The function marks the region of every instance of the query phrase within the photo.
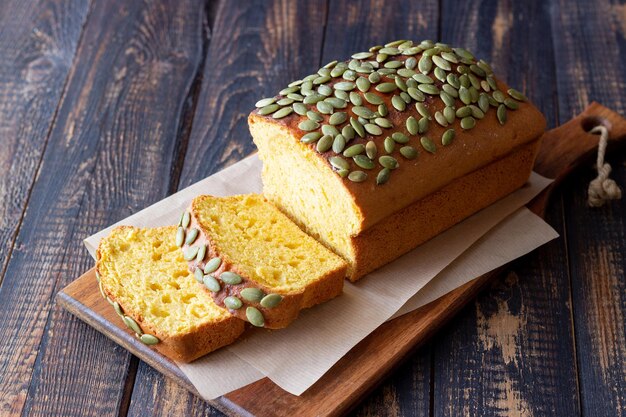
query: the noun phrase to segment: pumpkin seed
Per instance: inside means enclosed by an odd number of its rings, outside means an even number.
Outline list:
[[[323,100],[324,100],[325,96],[322,95],[317,93],[312,93],[304,98],[303,103],[306,104],[315,104]]]
[[[373,56],[373,53],[371,52],[360,52],[352,55],[351,58],[356,59],[363,60],[361,59],[366,59]]]
[[[377,185],[382,185],[389,181],[391,170],[387,168],[383,168],[377,175],[376,181]]]
[[[358,171],[353,171],[349,173],[348,178],[350,181],[359,183],[364,181],[367,179],[367,175],[365,172],[356,170]]]
[[[405,91],[407,90],[407,86],[405,81],[400,77],[396,77],[395,80],[394,80],[397,86],[400,90]]]
[[[99,284],[101,281],[101,277],[98,271],[96,269],[95,273],[96,279]]]
[[[388,110],[386,104],[383,103],[379,105],[377,109],[380,116],[384,117],[388,115]]]
[[[357,85],[353,82],[349,81],[344,81],[334,84],[333,87],[334,89],[344,91],[349,91],[353,90],[356,86]]]
[[[519,103],[510,98],[506,98],[503,103],[506,107],[512,110],[517,110],[519,107]]]
[[[203,279],[203,284],[212,292],[218,292],[222,289],[219,283],[216,278],[212,275],[205,275]]]
[[[429,138],[425,136],[420,138],[420,142],[423,148],[427,151],[431,153],[435,153],[436,149],[435,145],[430,138]]]
[[[289,115],[293,112],[293,108],[291,107],[285,107],[281,109],[272,114],[272,118],[276,119],[280,119],[285,117]]]
[[[438,67],[436,67],[433,72],[434,76],[440,81],[445,82],[447,74],[446,75],[446,71]]]
[[[280,109],[280,106],[276,104],[270,104],[259,109],[258,112],[261,115],[265,116],[273,113]]]
[[[306,134],[301,137],[301,142],[306,143],[313,143],[317,141],[322,137],[322,133],[318,132],[311,132]]]
[[[494,78],[490,76],[489,75],[486,79],[489,85],[492,90],[496,90],[498,89],[497,84]]]
[[[253,307],[247,307],[246,310],[246,316],[248,320],[253,326],[260,327],[264,327],[265,322],[264,318],[262,314],[257,308]]]
[[[480,77],[484,78],[487,75],[484,70],[477,65],[475,64],[471,64],[470,67],[469,67],[472,72]]]
[[[330,125],[338,125],[344,123],[347,119],[347,113],[343,112],[337,112],[330,116],[329,121]]]
[[[243,306],[243,305],[242,301],[238,298],[234,296],[229,296],[225,298],[224,298],[223,302],[226,307],[231,310],[237,310]]]
[[[160,341],[156,336],[149,334],[144,334],[139,337],[141,342],[147,345],[155,345],[159,343]]]
[[[464,106],[459,108],[456,110],[456,117],[462,118],[470,116],[472,113],[471,108],[468,106]]]
[[[449,107],[445,107],[443,111],[443,114],[449,124],[452,124],[455,120],[456,116],[454,107],[448,106]]]
[[[408,78],[409,78],[416,74],[412,69],[404,68],[400,69],[398,69],[397,74],[403,77]]]
[[[214,272],[220,267],[221,263],[221,258],[217,257],[215,257],[211,259],[205,264],[204,270],[204,274],[209,274]]]
[[[141,336],[143,333],[140,327],[134,319],[128,316],[123,316],[123,320],[126,325],[137,334]]]
[[[312,81],[314,85],[318,85],[326,83],[331,80],[331,77],[328,75],[323,75],[325,76],[321,76],[314,79]]]
[[[504,92],[503,94],[500,90],[496,90],[492,93],[492,97],[499,103],[503,103],[505,99]]]
[[[351,140],[355,137],[355,133],[354,128],[350,125],[346,125],[342,128],[341,133],[341,135],[345,138],[346,142]]]
[[[433,63],[438,67],[446,71],[450,71],[451,69],[450,63],[441,57],[434,54],[431,58]]]
[[[405,67],[410,70],[411,70],[415,69],[417,65],[417,60],[413,57],[409,57],[405,62]]]
[[[468,74],[468,77],[470,81],[472,87],[479,89],[481,88],[480,81],[477,77],[472,74]]]
[[[286,106],[290,105],[295,101],[293,100],[294,99],[284,98],[279,100],[275,103],[281,106]],[[275,115],[279,113],[280,112],[276,112]],[[276,116],[275,118],[277,118]]]
[[[198,253],[196,257],[196,261],[198,262],[202,262],[204,259],[206,255],[207,250],[207,246],[205,245],[201,245],[199,248]]]
[[[276,294],[267,294],[260,302],[261,306],[267,308],[273,308],[277,306],[283,299],[282,295]]]
[[[365,147],[367,157],[374,160],[377,154],[377,149],[376,144],[372,141],[368,141]]]
[[[480,119],[484,118],[485,115],[483,111],[477,106],[472,104],[472,105],[469,106],[471,110],[473,118]]]
[[[440,97],[446,106],[454,106],[456,102],[454,98],[455,97],[453,97],[444,91],[441,91],[440,93]]]
[[[507,110],[505,105],[501,103],[498,107],[496,115],[498,120],[501,125],[505,124],[507,120]]]
[[[187,234],[187,236],[185,242],[186,245],[191,245],[196,240],[199,233],[199,230],[195,228],[192,228]]]
[[[382,98],[376,94],[371,92],[368,92],[364,94],[364,96],[365,100],[369,103],[374,105],[378,105],[383,103],[384,102]]]
[[[412,116],[410,116],[406,121],[406,127],[408,132],[412,135],[416,135],[418,132],[418,123],[416,119]]]
[[[418,154],[417,150],[414,147],[410,146],[405,146],[401,148],[400,149],[400,154],[407,159],[412,160],[416,158]]]
[[[301,130],[306,131],[310,131],[315,130],[319,128],[319,123],[311,120],[306,119],[308,120],[304,120],[298,124],[298,128]]]
[[[264,296],[265,295],[263,291],[258,288],[254,287],[249,287],[242,290],[241,289],[240,296],[245,300],[251,302],[259,302]]]
[[[362,92],[367,92],[370,87],[370,82],[367,78],[363,77],[359,77],[356,81],[356,85],[358,89]]]
[[[352,108],[353,113],[359,116],[363,117],[367,119],[373,118],[375,117],[375,113],[368,108],[366,107],[360,106],[356,106]]]
[[[454,63],[458,63],[459,61],[457,57],[454,53],[450,52],[442,52],[441,55],[442,58],[450,62]]]
[[[394,132],[392,135],[392,139],[397,143],[404,144],[409,142],[409,137],[405,135],[401,132]]]
[[[322,126],[321,130],[323,135],[329,135],[334,137],[335,136],[340,133],[339,132],[338,130],[335,126],[331,125],[325,125],[327,124],[323,125]]]
[[[357,93],[353,91],[351,93],[350,91],[349,98],[350,102],[355,106],[361,106],[363,103],[362,97]]]
[[[347,107],[347,101],[336,97],[328,97],[323,101],[331,105],[333,108],[338,109],[343,109],[343,108]]]
[[[294,103],[292,106],[293,110],[299,115],[303,116],[306,115],[307,111],[307,106],[302,103]]]
[[[286,95],[297,91],[301,89],[297,86],[291,86],[293,87],[288,87],[283,89],[279,91],[279,95],[286,96]]]
[[[357,76],[354,70],[349,69],[351,70],[346,70],[342,75],[343,79],[350,81],[354,81],[355,80]]]
[[[485,113],[487,112],[489,108],[489,104],[488,95],[484,93],[479,94],[478,104],[479,108]]]
[[[357,120],[351,117],[350,120],[350,124],[353,128],[356,133],[361,137],[365,137],[365,131],[363,125]]]
[[[408,93],[410,97],[419,102],[426,100],[424,94],[420,91],[419,91],[417,87],[410,87],[407,89],[407,93]]]
[[[429,84],[420,84],[419,86],[418,84],[418,89],[423,92],[430,95],[435,95],[439,94],[439,90],[438,89],[435,85]]]
[[[376,124],[368,123],[369,124],[365,124],[364,128],[369,134],[377,136],[382,134],[383,133],[381,128],[377,125]]]
[[[191,220],[191,217],[189,212],[184,212],[183,215],[181,222],[181,226],[186,229],[189,225]]]
[[[439,111],[437,111],[434,116],[436,121],[443,127],[447,127],[448,126],[448,122],[444,115]]]
[[[392,153],[395,147],[395,141],[390,137],[386,137],[383,143],[385,151],[385,152],[389,154]]]
[[[342,158],[338,156],[334,156],[328,159],[331,165],[337,169],[345,169],[345,170],[349,169],[349,163],[345,160]]]
[[[317,143],[316,148],[317,152],[319,153],[323,153],[331,149],[333,142],[333,136],[329,135],[323,135]]]
[[[397,89],[397,85],[394,83],[385,82],[387,83],[382,83],[378,84],[375,88],[377,92],[378,91],[384,93],[388,93],[392,92]]]
[[[473,117],[469,116],[467,117],[463,117],[460,124],[462,128],[463,129],[467,130],[471,129],[476,126],[475,125],[476,120]]]
[[[418,70],[424,74],[428,74],[430,72],[433,63],[431,58],[429,56],[423,55],[420,59],[418,63]]]
[[[457,89],[461,86],[460,83],[459,79],[457,75],[453,73],[449,73],[446,78],[447,83],[454,88]]]
[[[197,281],[202,283],[203,281],[204,275],[202,269],[198,268],[196,268],[194,272],[194,276]]]
[[[186,261],[190,261],[196,258],[199,248],[196,246],[190,246],[192,247],[188,247],[186,251],[184,251],[183,256]]]
[[[316,122],[320,122],[324,120],[323,116],[322,116],[318,113],[312,110],[306,113],[308,119],[309,119]]]
[[[422,117],[418,122],[418,134],[422,134],[426,132],[428,130],[429,126],[429,119],[426,117]]]
[[[224,271],[220,276],[221,281],[227,284],[232,285],[236,285],[241,283],[243,278],[239,275],[231,271]]]
[[[471,96],[470,92],[467,87],[461,86],[459,90],[459,97],[462,102],[467,105],[471,103]]]
[[[446,146],[450,144],[453,140],[455,136],[455,131],[453,128],[446,130],[443,134],[441,139],[442,145]]]
[[[124,316],[123,311],[121,308],[121,307],[117,301],[114,301],[113,304],[114,309],[118,315],[118,316],[122,317]]]
[[[373,121],[379,126],[385,128],[389,128],[393,127],[393,124],[387,119],[383,117],[378,117]]]
[[[339,135],[336,135],[333,141],[332,148],[333,152],[338,153],[336,154],[342,153],[344,149],[346,144],[346,140],[342,134],[337,134]]]
[[[431,118],[430,112],[429,111],[427,107],[422,103],[416,103],[415,105],[416,109],[420,115],[429,119]]]
[[[355,164],[361,168],[369,170],[374,168],[374,162],[366,156],[364,155],[355,155],[353,158]]]
[[[324,101],[320,101],[316,103],[316,107],[319,112],[323,114],[332,114],[334,110],[333,106],[329,103]]]
[[[399,111],[404,111],[406,108],[406,104],[398,95],[394,95],[391,100],[391,102],[394,108]]]
[[[395,169],[398,167],[398,163],[396,159],[391,156],[387,155],[384,155],[379,158],[379,163],[385,168],[387,168],[391,170]]]
[[[255,107],[260,108],[270,105],[276,102],[276,98],[272,97],[268,97],[270,98],[264,98],[256,102]]]
[[[183,246],[185,238],[185,230],[183,227],[179,227],[178,226],[175,240],[176,246],[181,247]]]

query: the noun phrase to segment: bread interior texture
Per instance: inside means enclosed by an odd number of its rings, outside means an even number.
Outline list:
[[[116,229],[100,243],[98,266],[103,286],[124,309],[139,314],[144,322],[161,331],[161,337],[171,337],[191,332],[207,323],[220,321],[230,316],[227,311],[215,305],[210,295],[202,289],[188,269],[188,264],[183,258],[181,249],[175,245],[176,228],[172,226],[147,229],[124,227]]]
[[[287,128],[252,117],[249,121],[251,132],[263,163],[262,173],[265,196],[293,219],[314,238],[323,243],[345,259],[355,259],[349,236],[356,235],[362,222],[362,215],[360,209],[355,203],[353,198],[343,185],[339,176],[331,170],[327,164],[291,134]]]
[[[193,209],[200,224],[220,253],[242,273],[254,281],[279,292],[300,292],[311,283],[344,266],[343,260],[310,237],[275,207],[258,194],[250,194],[222,198],[207,196],[201,196],[193,200]]]

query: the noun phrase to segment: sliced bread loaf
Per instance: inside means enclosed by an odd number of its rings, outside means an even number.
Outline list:
[[[144,344],[159,344],[173,358],[186,363],[218,348],[231,343],[244,331],[245,323],[234,317],[226,310],[216,305],[210,296],[204,292],[188,270],[188,266],[175,242],[176,226],[145,229],[123,226],[115,229],[100,242],[97,252],[96,272],[102,294],[113,306],[126,325],[133,330]]]
[[[226,197],[200,196],[194,199],[188,211],[182,214],[176,236],[177,244],[183,247],[183,253],[198,281],[202,281],[218,305],[228,308],[234,315],[259,327],[274,328],[283,328],[296,318],[300,310],[327,301],[341,293],[348,266],[342,259],[302,231],[298,226],[259,194]]]

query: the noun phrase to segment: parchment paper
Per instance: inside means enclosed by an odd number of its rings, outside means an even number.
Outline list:
[[[555,232],[540,219],[524,210],[511,216],[551,182],[534,173],[526,186],[478,213],[390,264],[372,273],[355,284],[346,282],[343,295],[331,301],[301,313],[299,318],[286,329],[275,331],[255,329],[232,345],[191,364],[178,364],[204,398],[211,399],[266,376],[288,392],[299,395],[312,385],[348,351],[377,327],[402,309],[408,311],[431,300],[485,272],[524,254],[556,236]],[[99,241],[112,227],[121,224],[149,227],[173,224],[195,196],[202,194],[227,195],[261,191],[260,171],[261,163],[254,155],[157,203],[86,239],[85,244],[93,257]],[[452,263],[476,242],[476,254],[460,258],[458,263]],[[510,215],[506,222],[494,230],[493,238],[478,240]],[[444,278],[434,281],[424,294],[415,295],[440,273]]]

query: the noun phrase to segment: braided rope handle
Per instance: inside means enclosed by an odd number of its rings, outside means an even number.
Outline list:
[[[590,133],[599,134],[600,138],[597,156],[596,167],[598,175],[595,179],[590,182],[588,189],[588,205],[592,207],[602,207],[607,201],[615,199],[621,199],[622,195],[622,190],[613,179],[609,178],[611,171],[611,166],[604,161],[608,138],[608,129],[602,125],[598,125],[591,130]]]

